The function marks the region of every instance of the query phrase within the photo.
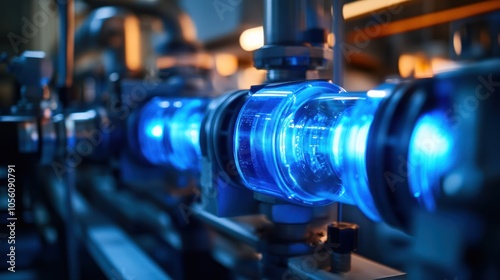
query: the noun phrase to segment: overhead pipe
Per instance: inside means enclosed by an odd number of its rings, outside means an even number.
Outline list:
[[[96,7],[105,6],[114,6],[126,8],[140,14],[146,14],[160,17],[161,18],[164,28],[168,35],[167,41],[165,43],[166,51],[174,50],[172,51],[181,50],[194,50],[194,46],[193,43],[189,37],[186,29],[183,25],[181,21],[182,10],[177,1],[173,0],[164,1],[156,0],[151,1],[129,0],[85,0],[89,4]]]

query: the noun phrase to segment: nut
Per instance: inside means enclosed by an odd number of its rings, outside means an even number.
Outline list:
[[[358,237],[358,230],[359,226],[355,224],[343,222],[334,222],[328,226],[327,232],[328,240],[328,245],[334,252],[342,254],[352,253],[351,252],[357,249]]]

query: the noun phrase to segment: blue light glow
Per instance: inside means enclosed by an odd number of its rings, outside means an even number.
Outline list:
[[[346,94],[344,90],[329,82],[309,82],[295,83],[265,87],[254,94],[246,103],[240,112],[236,125],[235,136],[235,158],[238,170],[247,187],[255,191],[303,205],[322,205],[335,201],[358,205],[371,219],[378,220],[378,215],[368,188],[365,161],[366,142],[373,115],[380,102],[366,100],[366,95]]]
[[[385,97],[388,93],[387,91],[383,90],[376,89],[372,89],[367,92],[367,96],[370,97],[377,98],[381,98]]]
[[[335,201],[357,205],[364,214],[375,221],[381,220],[368,184],[367,164],[379,164],[375,162],[367,163],[367,154],[368,139],[375,115],[382,101],[394,88],[395,84],[385,84],[364,94],[345,93],[342,89],[330,83],[314,81],[270,85],[259,90],[248,99],[239,113],[235,129],[235,159],[237,168],[246,186],[254,191],[302,205],[322,205]],[[435,210],[441,178],[450,168],[453,154],[453,138],[448,119],[437,110],[421,116],[415,126],[408,149],[407,176],[411,192],[416,200],[428,210]]]
[[[436,204],[435,200],[439,193],[440,180],[444,173],[451,167],[453,144],[453,135],[447,118],[441,113],[437,111],[433,111],[424,115],[420,118],[415,126],[410,143],[408,158],[408,169],[410,188],[415,198],[430,211],[435,210]]]
[[[154,137],[161,137],[163,133],[163,129],[161,125],[157,124],[159,125],[155,125],[151,128],[150,133],[150,135]]]
[[[339,139],[333,147],[333,154],[335,162],[340,162],[337,171],[346,189],[356,205],[371,219],[376,221],[380,221],[380,216],[377,210],[369,189],[366,167],[366,150],[369,132],[373,121],[374,115],[382,99],[378,98],[368,98],[360,100],[352,107],[346,110],[340,119],[336,126],[342,128],[335,137]]]
[[[160,165],[170,165],[180,170],[199,170],[201,153],[199,142],[199,136],[201,125],[208,103],[207,99],[195,98],[197,99],[162,98],[156,97],[151,100],[142,108],[138,118],[138,139],[141,153],[150,163]]]

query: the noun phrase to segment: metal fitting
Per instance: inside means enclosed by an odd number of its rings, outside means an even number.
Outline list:
[[[302,68],[306,70],[314,70],[326,67],[328,61],[332,61],[332,53],[329,49],[317,47],[299,46],[287,46],[272,45],[266,46],[254,51],[254,66],[258,69],[279,69]]]
[[[359,226],[355,224],[343,222],[334,222],[328,226],[327,233],[328,241],[328,247],[332,250],[331,263],[331,268],[332,272],[346,272],[350,270],[351,264],[351,252],[357,250],[358,240],[358,232]]]

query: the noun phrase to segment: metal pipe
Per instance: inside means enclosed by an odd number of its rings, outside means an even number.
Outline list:
[[[311,29],[322,28],[322,26],[320,22],[322,17],[324,17],[323,8],[323,0],[307,0],[306,3],[306,29]]]
[[[332,30],[335,42],[333,48],[333,83],[342,86],[344,81],[344,74],[343,76],[344,68],[344,61],[342,55],[342,51],[341,47],[344,42],[344,20],[342,11],[343,11],[344,0],[332,0],[333,15],[332,26]]]
[[[87,0],[85,1],[91,5],[100,7],[103,6],[115,6],[129,9],[139,14],[147,14],[157,16],[161,18],[164,27],[168,34],[167,44],[170,43],[184,43],[189,41],[185,33],[186,33],[181,23],[180,15],[183,14],[177,0],[166,0],[162,1],[158,0],[145,1],[131,0]]]
[[[305,20],[304,16],[305,12],[305,2],[302,0],[265,0],[264,13],[264,45],[299,45],[302,41],[302,33],[305,29]]]
[[[64,1],[57,1],[60,15],[59,29],[60,29],[58,66],[59,72],[57,83],[59,90],[59,97],[63,105],[67,105],[69,98],[69,92],[72,86],[73,81],[74,51],[74,0],[68,0]],[[68,173],[65,181],[67,189],[65,198],[66,218],[65,222],[66,238],[66,247],[68,267],[68,278],[71,280],[79,280],[78,251],[74,219],[73,199],[74,185],[74,181],[72,177],[72,173]]]
[[[332,0],[333,17],[332,22],[332,29],[334,40],[335,40],[333,48],[333,83],[342,86],[344,81],[344,61],[342,55],[342,51],[341,47],[344,41],[344,23],[343,10],[344,0]],[[342,205],[339,201],[337,204],[337,220],[339,223],[342,219]]]
[[[59,41],[58,74],[57,84],[60,92],[60,98],[66,99],[68,92],[71,87],[73,82],[74,50],[74,0],[67,0],[65,1],[57,1],[60,15],[59,26],[59,32],[60,36]]]

